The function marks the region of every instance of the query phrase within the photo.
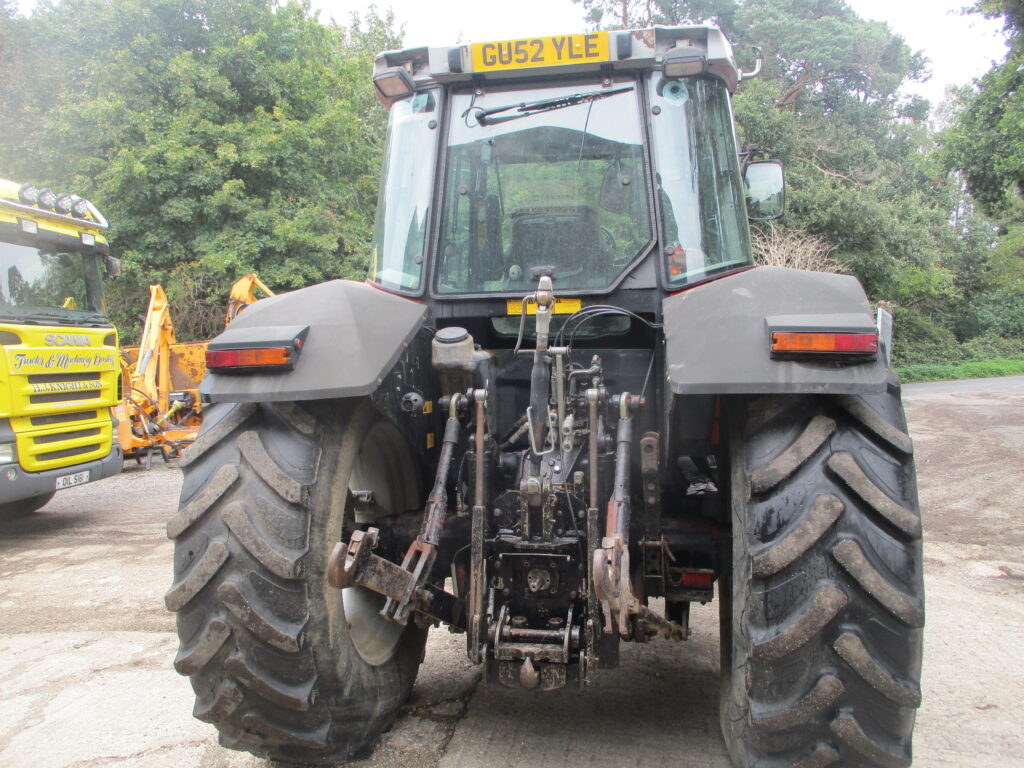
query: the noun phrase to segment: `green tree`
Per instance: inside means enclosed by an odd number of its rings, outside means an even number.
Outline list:
[[[119,327],[130,329],[144,305],[148,282],[165,283],[182,337],[206,337],[218,331],[228,287],[235,278],[254,269],[274,289],[289,289],[337,277],[355,277],[363,272],[371,233],[385,114],[373,99],[369,79],[374,52],[399,45],[392,18],[371,14],[347,28],[321,23],[306,2],[277,3],[264,0],[65,0],[58,5],[40,5],[25,23],[30,41],[22,71],[31,71],[33,100],[8,119],[0,161],[10,175],[70,188],[96,201],[112,223],[112,246],[124,262],[124,277],[112,290],[111,308]],[[24,92],[5,77],[7,91]]]
[[[968,12],[980,13],[988,18],[1004,18],[1004,28],[1014,43],[1024,29],[1024,0],[977,0],[974,6],[968,9]]]
[[[994,68],[972,86],[965,87],[956,93],[959,110],[958,120],[944,134],[943,139],[951,166],[961,171],[974,198],[986,214],[996,219],[1019,219],[1022,210],[1021,197],[1024,193],[1024,56],[1024,50],[1016,45],[1004,63]]]
[[[789,203],[785,227],[827,243],[832,257],[861,279],[871,297],[895,310],[900,353],[906,359],[934,354],[940,361],[957,351],[959,340],[994,328],[986,297],[991,288],[992,252],[984,237],[985,225],[977,219],[958,179],[948,173],[927,122],[930,106],[925,100],[901,95],[901,85],[927,76],[926,61],[883,23],[863,20],[842,0],[701,0],[690,2],[582,0],[592,23],[619,26],[711,21],[724,29],[742,57],[748,43],[762,46],[766,59],[761,77],[743,82],[733,101],[742,142],[760,147],[786,162]]]
[[[1024,64],[1024,3],[1019,0],[980,0],[972,10],[992,18],[1002,17],[1010,46],[1005,60],[974,83],[957,91],[951,107],[954,117],[950,125],[940,136],[947,168],[962,180],[983,216],[974,230],[975,239],[982,242],[973,258],[964,258],[959,271],[967,285],[957,321],[970,333],[985,338],[1024,339],[1024,98],[1021,93]]]
[[[730,36],[734,29],[732,23],[739,6],[738,0],[572,0],[584,7],[587,21],[595,27],[605,29],[644,28],[657,24],[676,25],[712,21]]]

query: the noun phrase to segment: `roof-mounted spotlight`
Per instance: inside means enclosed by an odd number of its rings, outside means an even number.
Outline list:
[[[38,185],[27,183],[22,185],[19,191],[19,201],[27,205],[37,205],[40,191]]]
[[[373,75],[373,83],[377,91],[378,98],[384,105],[389,107],[396,101],[407,98],[415,93],[415,84],[410,74],[402,67],[393,67]]]
[[[665,53],[662,64],[663,75],[668,78],[678,78],[699,75],[707,71],[707,58],[704,50],[697,47],[686,41],[682,41],[676,46]]]
[[[80,197],[76,197],[72,205],[72,215],[80,219],[86,219],[89,215],[90,205],[88,201]]]
[[[49,188],[44,188],[38,191],[37,203],[40,208],[47,210],[54,210],[57,202],[57,194]]]
[[[64,215],[71,215],[76,196],[70,193],[66,193],[59,196],[56,201],[55,206],[56,213],[57,212]]]

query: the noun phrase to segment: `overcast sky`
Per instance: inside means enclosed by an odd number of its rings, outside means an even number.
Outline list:
[[[946,86],[963,84],[982,74],[1005,55],[1000,22],[976,16],[963,16],[959,12],[970,0],[847,0],[848,4],[864,18],[888,22],[891,29],[904,37],[913,50],[923,50],[931,62],[932,79],[924,84],[911,84],[906,90],[925,96],[936,105],[943,99]],[[404,25],[406,45],[445,45],[457,42],[483,41],[583,31],[583,6],[568,0],[516,0],[508,4],[485,0],[378,0],[378,8],[392,8],[399,23]],[[363,13],[369,4],[364,0],[313,0],[314,7],[320,9],[324,19],[332,17],[340,23],[347,23],[352,11]]]

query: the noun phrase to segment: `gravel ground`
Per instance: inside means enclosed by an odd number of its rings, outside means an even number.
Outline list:
[[[175,509],[181,476],[175,466],[158,465],[150,473],[129,466],[121,476],[62,492],[43,510],[27,519],[0,522],[0,766],[51,768],[116,765],[120,768],[271,768],[269,762],[219,748],[212,727],[191,718],[192,693],[188,682],[174,673],[170,664],[176,649],[173,619],[163,608],[162,596],[170,580],[171,547],[162,526]],[[907,408],[917,452],[920,489],[926,529],[925,565],[928,615],[922,706],[915,738],[916,766],[1024,767],[1024,735],[1019,716],[1024,677],[1024,391],[1016,380],[995,381],[983,391],[907,387]],[[538,695],[479,685],[479,671],[465,660],[463,637],[434,630],[412,699],[369,759],[352,765],[367,768],[563,766],[571,759],[594,768],[621,766],[728,766],[717,728],[718,647],[716,605],[694,609],[692,640],[682,645],[660,642],[624,648],[622,668],[601,675],[593,688]]]

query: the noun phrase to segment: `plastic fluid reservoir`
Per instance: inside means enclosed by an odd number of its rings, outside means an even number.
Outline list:
[[[443,394],[449,394],[464,391],[470,387],[474,365],[474,340],[467,330],[461,327],[454,326],[438,329],[432,343],[432,365],[442,379]]]

